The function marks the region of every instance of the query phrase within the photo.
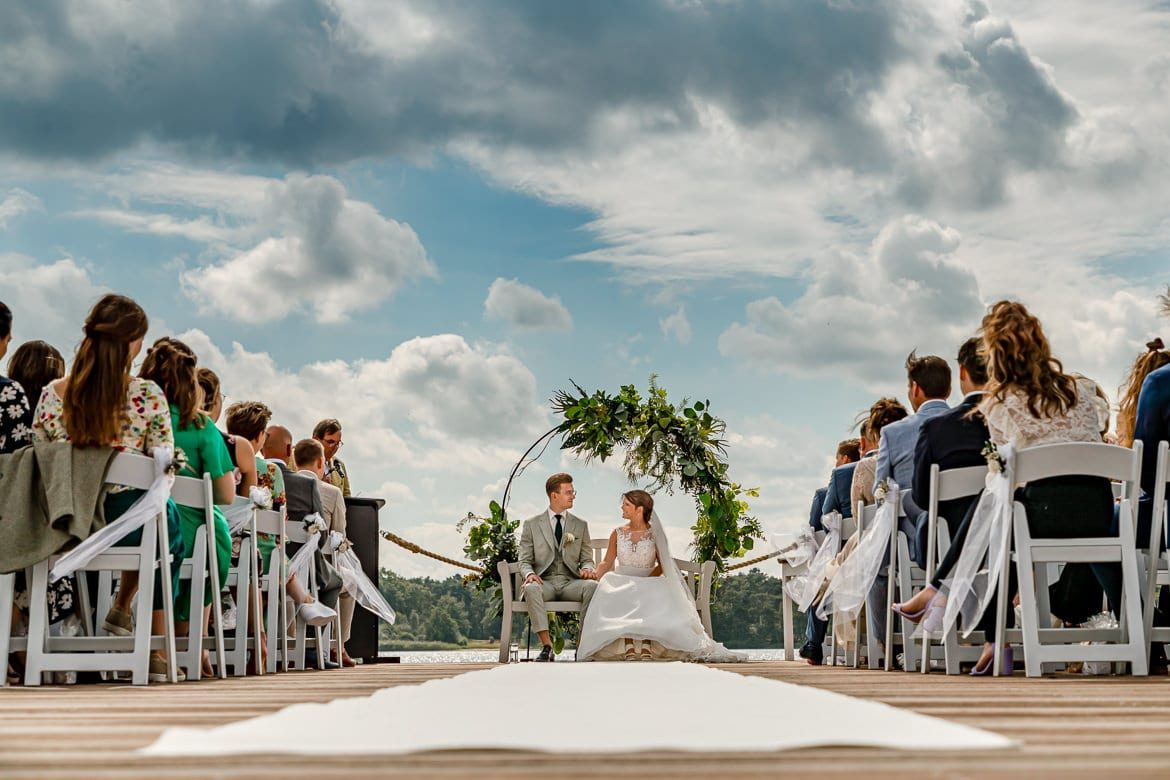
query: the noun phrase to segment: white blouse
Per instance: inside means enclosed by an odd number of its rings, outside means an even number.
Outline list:
[[[1076,381],[1077,401],[1064,415],[1049,417],[1034,417],[1029,409],[1026,396],[1018,391],[1008,392],[1003,401],[996,401],[988,395],[982,406],[992,440],[998,445],[1012,443],[1018,449],[1037,445],[1068,442],[1091,442],[1098,443],[1102,441],[1095,385],[1089,380],[1080,377]]]

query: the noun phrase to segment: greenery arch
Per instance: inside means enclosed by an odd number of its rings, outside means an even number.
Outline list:
[[[649,490],[673,492],[676,483],[696,500],[696,518],[692,550],[695,561],[714,560],[721,571],[727,558],[742,556],[754,548],[754,540],[763,536],[758,520],[750,514],[746,498],[758,496],[757,490],[744,488],[727,477],[725,422],[710,413],[710,401],[672,403],[652,375],[645,399],[633,385],[624,385],[615,396],[601,390],[590,393],[573,382],[573,392],[559,391],[552,400],[553,410],[564,419],[530,446],[512,470],[501,501],[491,501],[489,515],[480,517],[470,512],[460,526],[470,524],[464,553],[486,570],[478,579],[477,588],[498,591],[497,562],[518,560],[517,532],[519,521],[508,518],[506,508],[512,481],[536,460],[556,435],[562,435],[561,449],[571,451],[588,462],[598,459],[604,462],[620,447],[627,451],[623,467],[630,482],[650,477]]]

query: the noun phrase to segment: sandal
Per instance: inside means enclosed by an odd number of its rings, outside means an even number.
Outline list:
[[[649,642],[645,642],[642,646],[640,654],[640,661],[652,661],[653,658]]]
[[[628,638],[625,642],[625,646],[624,659],[628,661],[633,661],[638,659],[637,652],[633,641]]]

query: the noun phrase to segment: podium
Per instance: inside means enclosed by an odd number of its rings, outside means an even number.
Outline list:
[[[386,504],[383,499],[356,497],[345,497],[347,535],[366,575],[374,583],[379,583],[379,550],[381,538],[379,534],[379,510]],[[346,644],[346,651],[353,659],[361,658],[365,664],[378,661],[380,619],[362,607],[356,606],[349,640]]]

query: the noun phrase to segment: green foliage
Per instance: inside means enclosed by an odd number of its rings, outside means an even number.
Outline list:
[[[587,463],[595,458],[605,461],[619,446],[628,452],[622,467],[631,481],[650,477],[650,490],[673,492],[675,483],[695,498],[697,512],[693,544],[695,561],[714,560],[721,569],[727,557],[739,557],[751,550],[762,531],[757,519],[751,516],[745,498],[759,495],[754,489],[745,489],[727,478],[725,423],[710,413],[710,401],[671,403],[652,375],[645,400],[633,385],[624,385],[616,396],[600,390],[590,393],[574,383],[575,393],[560,391],[553,399],[553,409],[565,418],[557,430],[563,437],[562,447],[584,457]]]
[[[499,576],[497,564],[502,561],[515,562],[518,558],[518,548],[516,534],[520,522],[508,519],[506,512],[497,501],[492,501],[489,506],[489,515],[481,517],[470,512],[456,527],[461,531],[469,525],[464,553],[467,557],[485,570],[484,575],[472,575],[467,578],[469,582],[475,581],[476,589],[493,592],[497,605],[497,614],[501,613],[499,609]]]
[[[753,568],[746,573],[720,578],[719,598],[712,603],[712,626],[714,636],[730,648],[750,648],[755,649],[778,648],[783,646],[782,623],[779,613],[782,595],[780,579],[765,575],[760,569]],[[798,646],[804,643],[804,613],[794,611],[794,636]]]

